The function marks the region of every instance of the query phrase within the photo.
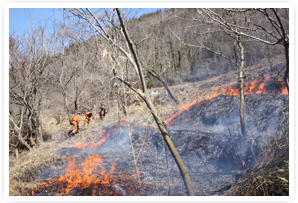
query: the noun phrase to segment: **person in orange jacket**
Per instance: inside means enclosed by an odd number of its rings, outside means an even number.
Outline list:
[[[84,122],[84,126],[86,123],[86,121],[88,125],[92,116],[92,113],[88,111],[85,113]]]
[[[77,112],[77,114],[72,116],[70,119],[70,124],[74,126],[74,128],[70,135],[71,136],[73,136],[78,133],[80,119],[81,119],[80,113],[81,114],[80,112]]]

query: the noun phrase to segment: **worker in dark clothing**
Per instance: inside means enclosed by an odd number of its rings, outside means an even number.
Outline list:
[[[71,131],[70,136],[73,136],[78,133],[80,118],[81,118],[80,114],[82,113],[78,112],[77,113],[77,114],[72,116],[70,119],[70,124],[74,126],[74,128],[72,132]]]
[[[84,126],[87,122],[88,125],[92,116],[92,113],[88,111],[85,113],[84,122]]]
[[[108,110],[103,107],[101,107],[99,111],[99,117],[102,121],[103,119],[108,112]]]

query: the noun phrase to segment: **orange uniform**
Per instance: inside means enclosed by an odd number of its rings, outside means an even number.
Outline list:
[[[84,124],[87,122],[88,125],[92,116],[92,113],[90,112],[86,112],[85,115],[84,120]]]
[[[81,116],[78,114],[77,115],[73,115],[70,120],[70,122],[74,127],[73,131],[71,132],[74,134],[78,132],[78,128]]]

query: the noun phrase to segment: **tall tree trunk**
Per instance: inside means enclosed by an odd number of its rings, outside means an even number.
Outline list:
[[[77,67],[75,67],[74,83],[75,88],[75,92],[74,107],[74,111],[77,112],[79,108],[79,92],[77,82]]]
[[[170,138],[165,126],[164,122],[162,122],[162,121],[158,115],[153,104],[148,95],[148,93],[145,80],[144,78],[143,71],[138,59],[137,54],[134,48],[131,40],[124,24],[119,8],[116,8],[117,14],[119,18],[120,24],[128,46],[130,51],[133,56],[134,60],[134,64],[135,64],[138,71],[142,86],[142,91],[135,90],[134,88],[127,83],[124,83],[133,90],[144,100],[154,119],[163,137],[173,156],[179,169],[183,179],[188,195],[192,196],[196,195],[195,194],[190,177],[186,168],[179,154]],[[120,81],[125,82],[120,78],[118,78]]]
[[[19,155],[18,148],[15,149],[16,160],[17,164],[19,161]]]
[[[284,79],[285,83],[287,87],[289,93],[289,42],[287,41],[284,42],[285,51],[286,63],[286,67]]]
[[[70,110],[68,104],[66,92],[65,85],[71,80],[72,76],[70,78],[68,82],[64,85],[62,79],[62,77],[64,73],[63,66],[64,68],[65,54],[65,36],[65,15],[64,11],[65,11],[63,8],[63,21],[62,38],[62,44],[61,51],[62,55],[61,62],[62,63],[61,66],[62,71],[60,76],[59,79],[60,84],[62,88],[62,94],[64,101],[64,105],[65,109],[67,112],[68,119],[69,121],[71,117]]]
[[[241,132],[243,136],[246,136],[246,131],[244,115],[244,107],[245,103],[244,90],[244,77],[245,79],[244,70],[244,48],[241,41],[239,34],[237,37],[237,43],[240,50],[240,68],[239,72],[240,84],[240,118]]]
[[[14,125],[14,127],[18,132],[18,139],[22,145],[24,145],[27,149],[31,151],[32,149],[31,147],[22,136],[23,121],[24,115],[24,107],[22,107],[21,114],[20,122],[20,126],[18,127],[11,116],[10,117],[9,115],[10,119]]]
[[[63,69],[62,72],[59,78],[60,85],[62,89],[62,94],[64,102],[64,106],[67,112],[68,118],[68,120],[71,118],[69,106],[68,108],[67,94],[66,96],[65,84],[64,86],[62,79],[64,73]],[[63,65],[62,66],[63,68]]]
[[[32,146],[35,146],[36,144],[33,138],[33,128],[32,126],[34,121],[32,117],[32,112],[33,111],[29,110],[28,119],[27,117],[28,121],[29,134],[29,138]],[[34,130],[35,132],[35,129]]]
[[[68,103],[65,91],[64,87],[62,91],[64,91],[62,93],[64,100],[64,106],[67,112],[68,117],[68,121],[71,117],[70,110],[68,106]]]
[[[37,132],[38,135],[36,135],[36,142],[38,146],[40,143],[43,139],[42,128],[40,118],[40,106],[41,98],[36,98],[36,122],[38,130],[38,134]]]

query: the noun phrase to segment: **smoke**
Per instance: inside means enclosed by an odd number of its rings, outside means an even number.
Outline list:
[[[113,185],[113,186],[116,191],[123,196],[127,195],[126,194],[126,191],[120,186],[116,184]]]
[[[278,122],[283,103],[289,97],[282,95],[246,95],[245,112],[245,119],[248,136],[242,137],[240,131],[239,108],[239,97],[222,95],[212,99],[203,101],[193,105],[172,120],[172,126],[168,127],[170,136],[189,172],[197,195],[219,195],[228,189],[237,179],[244,172],[255,165],[265,144],[269,142],[278,127]],[[88,156],[94,154],[98,154],[104,159],[102,166],[107,169],[111,168],[111,163],[115,163],[115,172],[119,174],[123,172],[135,175],[137,166],[142,183],[153,185],[150,189],[150,195],[187,195],[180,172],[160,133],[155,129],[143,126],[135,126],[131,128],[131,138],[137,163],[134,162],[130,137],[127,125],[116,125],[94,133],[78,144],[62,149],[59,153],[69,156],[75,156],[78,163]],[[55,170],[44,169],[41,176],[50,178],[62,174],[67,165],[63,164]],[[112,188],[121,195],[127,195],[128,191],[119,184],[115,183]]]

